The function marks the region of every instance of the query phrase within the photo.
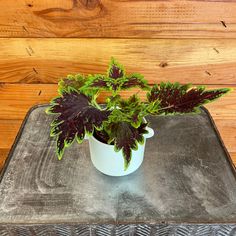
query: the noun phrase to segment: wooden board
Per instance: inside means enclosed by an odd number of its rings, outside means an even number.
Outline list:
[[[149,83],[153,83],[162,81],[178,81],[182,83],[207,84],[236,84],[236,40],[228,39],[203,39],[199,40],[187,39],[83,39],[0,39],[0,82],[11,83],[57,83],[59,78],[63,77],[69,74],[82,73],[86,74],[93,73],[105,73],[111,56],[113,56],[123,64],[125,65],[128,73],[138,72],[143,74]]]
[[[4,164],[8,154],[10,150],[8,149],[1,149],[0,147],[0,172]]]
[[[11,147],[18,132],[21,124],[22,122],[22,120],[0,120],[0,149],[8,149]]]
[[[227,1],[223,0],[215,1],[210,0],[202,1],[191,1],[175,0],[171,1],[135,0],[132,1],[122,0],[111,1],[107,0],[69,0],[65,1],[49,0],[45,1],[37,0],[17,0],[0,1],[0,9],[5,9],[0,16],[0,37],[115,37],[148,38],[236,38],[236,6],[234,1]]]

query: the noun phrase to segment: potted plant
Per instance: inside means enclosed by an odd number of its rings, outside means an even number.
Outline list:
[[[193,87],[189,84],[182,85],[178,83],[164,82],[150,86],[141,74],[136,73],[130,74],[126,74],[124,67],[112,57],[108,70],[106,74],[97,74],[85,76],[80,74],[74,75],[69,75],[64,79],[59,82],[59,96],[52,100],[50,106],[46,113],[55,115],[55,119],[51,124],[51,130],[50,135],[56,138],[56,150],[59,160],[63,157],[65,148],[69,147],[75,140],[80,143],[88,137],[92,163],[99,170],[105,174],[113,176],[120,176],[130,174],[142,164],[146,138],[153,136],[153,130],[149,128],[145,117],[148,115],[168,115],[194,113],[195,114],[200,112],[199,107],[218,98],[230,91],[230,89],[225,88],[210,90],[206,90],[204,86],[199,86]],[[120,91],[127,90],[137,87],[141,90],[147,90],[146,98],[143,102],[139,97],[137,92],[126,99],[121,96]],[[107,93],[104,104],[98,104],[97,99],[101,92]]]

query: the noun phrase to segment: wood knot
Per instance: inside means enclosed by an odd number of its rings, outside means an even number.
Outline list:
[[[168,66],[168,63],[166,62],[162,62],[158,65],[163,68]]]
[[[99,0],[79,0],[82,5],[87,9],[93,9],[97,7],[98,5],[102,5],[101,4]]]
[[[33,7],[33,4],[27,4],[28,7]]]

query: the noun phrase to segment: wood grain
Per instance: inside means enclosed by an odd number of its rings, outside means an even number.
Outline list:
[[[0,120],[0,149],[8,149],[11,147],[18,132],[22,122],[22,120]]]
[[[34,0],[9,0],[7,1],[0,1],[0,9],[8,9],[0,14],[0,37],[109,37],[150,38],[236,38],[236,6],[234,1],[223,1],[225,0],[213,1],[209,0],[203,1],[196,1],[178,0],[168,1],[138,0],[129,1],[125,0],[118,0],[114,1],[104,0],[70,0],[64,1],[50,0],[46,1]]]
[[[152,83],[163,81],[178,81],[182,83],[207,84],[236,84],[236,39],[203,39],[199,40],[187,39],[0,39],[0,82],[11,83],[57,83],[59,78],[63,77],[69,74],[82,73],[86,74],[93,73],[105,73],[111,56],[117,58],[121,63],[125,65],[128,73],[138,72],[142,73],[149,82]]]
[[[226,147],[229,152],[235,152],[236,154],[236,116],[228,119],[224,117],[225,116],[219,117],[213,116],[213,118],[222,138]]]
[[[4,164],[8,154],[10,150],[8,149],[1,149],[0,147],[0,172]]]

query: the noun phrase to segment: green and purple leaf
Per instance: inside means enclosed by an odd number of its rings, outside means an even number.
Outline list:
[[[61,97],[59,97],[53,100],[50,107],[47,109],[47,113],[52,114],[58,114],[57,118],[52,122],[51,127],[51,136],[57,136],[57,154],[59,159],[61,159],[64,153],[64,149],[72,144],[75,139],[80,143],[82,142],[86,134],[93,134],[94,128],[101,129],[102,127],[103,121],[107,120],[109,113],[108,111],[102,111],[97,108],[92,106],[90,102],[90,98],[76,91],[71,91],[67,92],[64,92]]]
[[[159,106],[159,110],[156,111],[156,114],[166,114],[164,115],[179,113],[179,114],[186,113],[195,113],[199,112],[199,107],[220,97],[224,95],[230,91],[230,89],[226,88],[211,90],[205,90],[205,87],[202,86],[190,88],[190,85],[181,85],[178,83],[173,84],[168,82],[169,83],[161,83],[158,87],[158,85],[153,86],[150,92],[147,96],[149,102],[158,102]]]
[[[88,78],[87,82],[85,84],[84,88],[86,89],[91,88],[89,89],[94,89],[101,90],[99,89],[105,90],[109,90],[109,86],[107,82],[107,78],[103,75],[98,74],[94,75],[89,75]]]
[[[123,78],[125,75],[125,71],[123,65],[119,64],[114,58],[111,58],[111,61],[109,65],[108,72],[108,74],[107,72],[109,78],[116,80],[116,79]]]
[[[125,115],[128,119],[128,122],[134,127],[136,128],[140,126],[143,120],[143,117],[147,115],[146,109],[148,106],[143,103],[136,94],[135,94],[126,99],[120,99],[119,103],[119,107],[123,114],[124,117]]]
[[[132,150],[137,150],[138,148],[138,144],[142,144],[144,143],[144,139],[143,135],[148,131],[145,129],[147,125],[146,123],[142,123],[138,128],[135,128],[130,124],[126,122],[119,122],[115,123],[110,123],[108,127],[109,129],[110,142],[114,142],[116,152],[117,151],[122,150],[122,151],[124,158],[124,169],[126,170],[128,167],[130,163],[132,155]]]
[[[117,94],[120,90],[124,90],[129,89],[134,87],[138,87],[144,90],[150,90],[150,87],[149,87],[147,82],[141,74],[135,73],[132,74],[128,76],[125,72],[123,65],[120,64],[112,58],[111,57],[111,62],[110,62],[107,74],[107,76],[98,74],[88,76],[88,79],[81,91],[86,94],[89,94],[86,92],[89,88],[91,89],[95,89],[98,91],[103,90],[110,91],[114,94]]]
[[[69,75],[65,78],[61,79],[58,84],[58,89],[60,96],[61,94],[62,96],[63,92],[68,91],[72,89],[78,91],[80,91],[80,88],[85,85],[86,79],[83,75],[79,74],[75,74],[77,75]]]
[[[136,73],[134,74],[133,74],[129,76],[127,76],[127,77],[123,83],[121,87],[121,89],[129,89],[134,87],[138,87],[142,89],[147,89],[145,90],[149,89],[148,83],[147,82],[143,77],[141,74]]]

